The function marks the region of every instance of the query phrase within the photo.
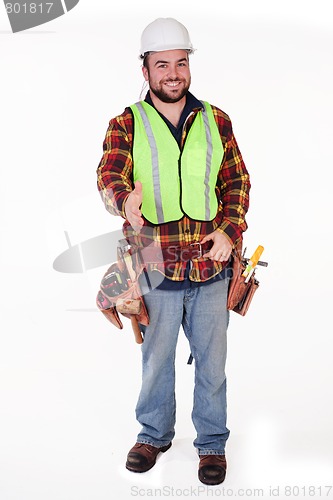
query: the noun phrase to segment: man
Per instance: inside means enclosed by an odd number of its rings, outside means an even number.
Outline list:
[[[145,472],[155,465],[157,455],[169,449],[175,433],[175,353],[178,335],[181,325],[187,337],[195,363],[195,383],[192,418],[197,434],[194,444],[200,457],[198,477],[205,484],[220,484],[225,479],[226,469],[225,447],[229,434],[226,424],[226,337],[229,315],[226,305],[228,289],[227,268],[232,249],[247,228],[245,217],[249,203],[250,180],[233,132],[229,117],[218,108],[195,98],[189,91],[191,79],[189,60],[193,48],[186,28],[174,18],[159,18],[147,26],[141,37],[142,72],[150,88],[144,100],[125,109],[123,113],[110,121],[103,147],[104,153],[98,168],[98,187],[107,210],[126,219],[123,227],[124,235],[134,248],[160,248],[164,259],[145,259],[149,287],[142,285],[150,321],[148,326],[141,326],[144,337],[142,348],[142,386],[136,409],[137,419],[142,426],[135,445],[128,454],[126,468],[134,472]]]

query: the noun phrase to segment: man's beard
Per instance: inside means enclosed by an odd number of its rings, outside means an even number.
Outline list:
[[[165,103],[175,103],[179,101],[185,96],[188,91],[190,85],[190,81],[183,89],[180,94],[176,94],[176,96],[174,97],[165,92],[162,86],[158,88],[154,88],[151,84],[149,85],[150,89],[158,99]]]

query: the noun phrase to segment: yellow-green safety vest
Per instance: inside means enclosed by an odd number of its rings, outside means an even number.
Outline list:
[[[133,160],[134,165],[133,172],[134,181],[139,180],[142,184],[143,199],[141,209],[143,215],[150,223],[159,224],[180,220],[185,215],[194,220],[203,221],[211,221],[216,216],[218,205],[215,189],[219,170],[223,159],[224,150],[219,131],[210,104],[204,101],[202,111],[198,112],[188,133],[182,152],[167,125],[155,109],[143,100],[129,107],[133,111],[134,121]]]

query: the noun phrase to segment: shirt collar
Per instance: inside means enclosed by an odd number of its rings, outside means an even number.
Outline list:
[[[203,109],[203,105],[194,95],[189,92],[187,92],[186,97],[186,102],[183,110],[181,116],[177,129],[182,127],[186,119],[191,112],[196,111],[200,109]],[[145,98],[145,102],[146,102],[156,109],[152,101],[150,94],[150,92],[148,91]]]

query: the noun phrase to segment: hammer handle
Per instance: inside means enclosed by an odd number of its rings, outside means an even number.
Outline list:
[[[138,344],[142,344],[143,342],[142,334],[141,333],[137,319],[135,316],[136,315],[131,315],[131,320],[132,328],[134,333],[135,339]]]

